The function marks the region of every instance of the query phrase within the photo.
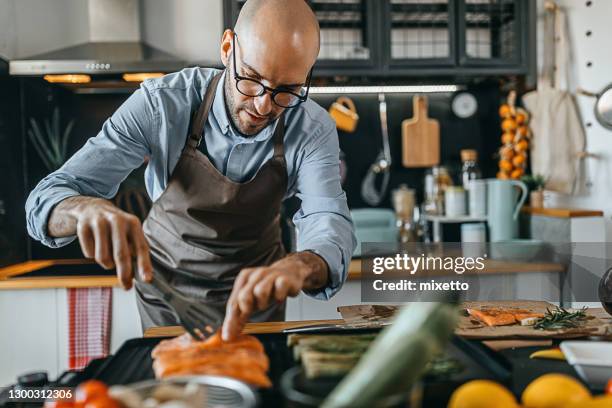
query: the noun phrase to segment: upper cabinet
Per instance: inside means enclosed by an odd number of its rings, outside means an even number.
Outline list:
[[[321,48],[314,76],[409,77],[433,78],[438,77],[472,78],[493,75],[524,75],[533,74],[535,70],[535,46],[536,2],[528,0],[308,0],[318,19],[321,29]],[[248,0],[225,0],[225,27],[233,27],[240,8]]]

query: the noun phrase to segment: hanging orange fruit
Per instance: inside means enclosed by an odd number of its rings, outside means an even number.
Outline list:
[[[502,159],[511,160],[514,156],[515,155],[513,147],[510,145],[506,146],[503,146],[500,150],[500,156]]]
[[[513,143],[515,135],[514,133],[506,132],[502,134],[502,143],[505,145]]]
[[[503,131],[501,138],[502,145],[498,151],[500,159],[498,165],[500,170],[497,174],[497,178],[504,179],[517,179],[524,175],[527,164],[529,146],[530,132],[528,125],[529,119],[529,115],[524,109],[515,107],[516,95],[516,91],[511,91],[508,95],[506,102],[499,107],[499,114],[502,119],[501,123],[501,127]]]
[[[514,149],[518,152],[526,152],[529,146],[528,140],[522,139],[515,144]]]
[[[524,173],[524,169],[522,168],[516,168],[515,171],[514,169],[510,175],[510,178],[516,180],[520,178]]]
[[[509,172],[513,169],[513,166],[511,161],[509,160],[503,159],[499,161],[499,168],[504,171]]]
[[[499,109],[499,113],[500,117],[505,118],[509,117],[510,116],[512,111],[509,105],[507,104],[502,104]]]
[[[507,118],[502,121],[502,129],[506,132],[514,132],[517,128],[517,124],[515,120],[511,118]]]
[[[526,162],[526,157],[524,153],[516,155],[512,159],[512,163],[516,168],[523,166]]]

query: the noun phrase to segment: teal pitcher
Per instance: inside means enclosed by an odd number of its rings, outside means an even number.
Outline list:
[[[489,237],[491,242],[495,242],[518,238],[518,217],[520,209],[523,205],[527,197],[528,193],[527,186],[523,182],[516,180],[509,180],[489,179],[487,182],[487,206],[488,210],[487,219],[489,230]]]

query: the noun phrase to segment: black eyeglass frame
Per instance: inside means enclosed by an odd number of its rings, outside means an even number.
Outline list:
[[[272,100],[276,105],[287,109],[294,108],[306,101],[309,93],[313,68],[311,68],[306,79],[306,81],[302,88],[306,88],[305,94],[301,95],[296,93],[285,87],[271,88],[266,86],[259,81],[252,78],[240,76],[237,71],[236,58],[236,40],[237,34],[233,31],[232,42],[232,52],[234,76],[236,89],[243,95],[250,97],[258,97],[263,95],[267,92],[270,92]],[[261,92],[256,95],[249,95],[241,91],[238,85],[240,81],[246,81],[253,82],[261,86]],[[297,98],[297,103],[290,106],[285,106],[278,103],[275,98],[277,94],[282,92],[291,94]]]

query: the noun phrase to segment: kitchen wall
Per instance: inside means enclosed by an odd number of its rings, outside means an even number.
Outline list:
[[[572,58],[572,78],[570,89],[582,88],[589,91],[598,92],[612,81],[612,54],[610,49],[612,2],[607,0],[578,1],[574,0],[557,0],[557,4],[566,10]],[[597,121],[594,115],[594,98],[578,95],[577,101],[586,132],[588,152],[595,154],[599,157],[585,159],[585,180],[582,193],[574,196],[551,193],[546,193],[546,206],[564,206],[597,209],[605,211],[607,236],[612,238],[612,131],[603,128]],[[539,12],[543,14],[543,0],[539,0]],[[540,35],[539,44],[543,44]]]
[[[88,10],[88,2],[84,0],[0,0],[0,56],[11,58],[18,58],[32,55],[89,41]],[[141,36],[143,40],[189,61],[219,61],[219,42],[223,29],[222,0],[184,0],[178,1],[156,0],[140,0],[141,14]]]
[[[50,1],[30,0],[0,0],[0,55],[9,58],[19,58],[73,45],[87,41],[88,35],[87,10],[87,2],[83,0],[54,0]]]
[[[219,43],[223,29],[222,18],[223,20],[222,1],[218,0],[184,0],[178,1],[156,0],[141,0],[141,35],[143,40],[148,43],[188,61],[220,61],[219,52]]]

